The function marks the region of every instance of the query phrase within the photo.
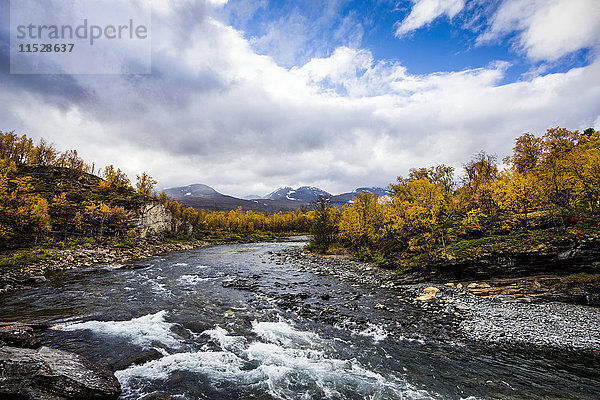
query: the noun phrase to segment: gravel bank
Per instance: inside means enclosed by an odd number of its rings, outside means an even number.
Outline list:
[[[544,349],[557,349],[571,351],[600,351],[600,308],[554,302],[538,303],[528,303],[529,299],[517,296],[476,296],[462,284],[453,286],[420,284],[408,285],[397,282],[398,278],[392,271],[349,260],[342,256],[317,256],[305,253],[298,249],[290,249],[274,255],[283,262],[295,264],[299,270],[308,270],[318,275],[329,275],[358,284],[385,288],[394,293],[398,301],[414,303],[429,312],[446,314],[457,318],[454,335],[468,342],[477,342],[482,344],[526,346]],[[425,301],[416,298],[425,294],[424,289],[433,286],[439,290],[431,300]],[[381,307],[394,307],[382,303]]]

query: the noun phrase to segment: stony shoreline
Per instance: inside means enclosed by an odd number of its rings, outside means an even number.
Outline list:
[[[358,284],[374,286],[396,292],[400,301],[410,302],[429,310],[458,320],[455,335],[467,341],[485,345],[516,346],[571,351],[600,352],[600,308],[554,301],[558,299],[568,299],[568,296],[559,297],[552,287],[546,287],[546,297],[539,293],[528,294],[526,289],[516,290],[518,285],[513,286],[513,291],[503,295],[500,291],[488,290],[495,288],[489,282],[475,281],[407,284],[393,271],[363,263],[352,261],[343,256],[320,256],[306,253],[299,249],[288,249],[277,255],[281,260],[297,265],[299,269],[307,270],[319,275],[329,275]],[[536,278],[515,278],[514,281],[537,282]],[[391,306],[385,304],[379,304],[375,306],[384,309]],[[543,292],[538,286],[533,284],[539,292]],[[542,281],[551,277],[540,277]]]
[[[0,294],[10,291],[31,286],[46,281],[45,274],[50,271],[73,269],[103,264],[122,264],[126,267],[131,266],[148,258],[174,251],[188,250],[207,246],[215,243],[198,240],[192,240],[184,242],[165,242],[159,237],[151,237],[149,238],[141,239],[132,247],[118,247],[113,245],[99,244],[89,248],[82,247],[53,250],[55,255],[52,259],[28,265],[22,265],[14,267],[6,267],[0,271]]]

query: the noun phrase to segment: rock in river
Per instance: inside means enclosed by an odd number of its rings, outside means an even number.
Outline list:
[[[111,372],[95,365],[82,357],[75,354],[46,347],[42,347],[37,350],[12,347],[0,347],[0,397],[59,400],[60,399],[117,399],[122,391],[119,382]]]
[[[39,327],[18,323],[8,323],[0,322],[0,346],[6,345],[9,346],[32,348],[36,348],[40,346],[40,342],[35,335],[37,330],[44,327],[38,326]]]

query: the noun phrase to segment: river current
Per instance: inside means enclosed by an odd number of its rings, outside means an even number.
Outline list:
[[[176,399],[589,399],[600,398],[600,375],[596,356],[590,358],[546,352],[531,352],[515,349],[487,349],[483,346],[433,337],[409,339],[402,336],[402,324],[435,324],[433,317],[415,309],[400,300],[394,305],[395,292],[384,288],[353,285],[330,276],[318,276],[291,263],[277,262],[268,255],[292,247],[305,245],[301,238],[289,241],[216,246],[174,253],[148,260],[140,269],[125,269],[117,264],[59,272],[48,276],[48,281],[33,288],[2,296],[2,320],[49,321],[54,328],[43,333],[41,338],[44,345],[75,352],[114,371],[123,388],[122,399],[150,399],[161,395]],[[384,312],[373,308],[382,299],[394,306],[396,324],[393,330],[377,316]],[[330,319],[309,317],[290,305],[289,298],[304,307],[318,309],[321,317],[345,307],[344,316]]]

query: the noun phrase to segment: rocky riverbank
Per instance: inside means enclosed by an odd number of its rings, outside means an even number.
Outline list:
[[[30,264],[11,266],[0,268],[0,294],[46,281],[45,273],[51,271],[87,267],[98,264],[122,264],[124,268],[134,268],[136,264],[150,257],[174,251],[185,250],[207,246],[209,242],[197,240],[193,240],[182,242],[166,242],[159,237],[149,237],[138,240],[133,247],[120,247],[108,244],[97,244],[90,248],[82,247],[52,250],[53,255],[50,259]]]
[[[92,363],[80,356],[73,353],[49,348],[41,345],[36,335],[39,331],[48,327],[41,325],[30,325],[18,323],[0,323],[0,398],[21,398],[51,400],[68,399],[91,399],[106,400],[117,399],[121,392],[121,386],[114,374],[106,369]]]
[[[546,276],[494,279],[486,281],[456,281],[443,283],[427,283],[407,284],[402,276],[392,271],[362,263],[352,261],[343,256],[319,256],[306,253],[299,249],[288,249],[272,256],[279,261],[296,265],[300,270],[308,270],[318,275],[330,275],[356,284],[384,288],[395,294],[398,301],[412,303],[430,313],[432,324],[445,324],[444,328],[453,331],[446,334],[451,340],[462,339],[487,345],[514,345],[546,349],[551,348],[570,351],[600,352],[600,308],[566,303],[577,303],[581,300],[589,299],[580,288],[575,288],[557,276]],[[382,303],[374,305],[374,309],[387,310],[393,315],[395,299],[388,304]],[[422,326],[423,333],[433,332],[430,327]],[[405,324],[404,330],[411,331],[409,324]]]

